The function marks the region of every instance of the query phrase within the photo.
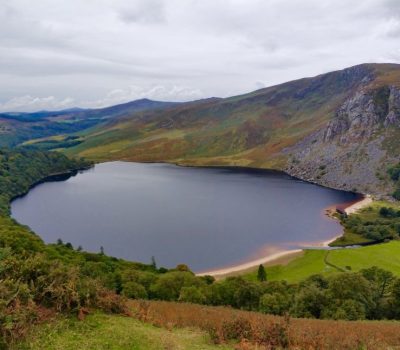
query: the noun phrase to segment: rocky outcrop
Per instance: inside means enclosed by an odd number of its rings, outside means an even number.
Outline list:
[[[400,152],[389,152],[388,140],[400,140],[400,88],[393,86],[385,86],[375,89],[361,87],[345,100],[335,112],[333,117],[326,126],[284,151],[290,156],[286,170],[290,175],[331,187],[348,190],[353,190],[383,196],[388,195],[391,191],[390,182],[385,181],[387,166],[400,160]]]
[[[376,90],[365,90],[357,91],[353,96],[346,100],[336,112],[334,117],[327,125],[323,138],[324,142],[330,142],[339,137],[341,143],[359,142],[364,139],[369,139],[382,125],[386,127],[399,125],[400,117],[400,90],[394,86],[388,87],[384,86]]]
[[[397,88],[391,85],[390,90],[390,95],[388,99],[388,113],[385,119],[384,125],[387,127],[392,125],[395,126],[400,126],[400,89]]]

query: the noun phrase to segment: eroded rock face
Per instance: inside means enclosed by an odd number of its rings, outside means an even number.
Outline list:
[[[384,123],[385,127],[392,126],[400,126],[400,89],[397,88],[391,85],[390,90],[390,95],[388,99],[388,113],[385,119]]]
[[[324,135],[324,142],[329,142],[338,137],[341,143],[358,142],[361,140],[370,138],[375,131],[383,125],[386,127],[400,125],[400,90],[393,86],[389,87],[383,87],[377,90],[368,91],[362,90],[358,91],[351,97],[344,102],[336,112],[334,117],[327,125]]]
[[[388,165],[400,161],[400,152],[389,152],[386,144],[389,139],[396,139],[396,135],[400,135],[400,88],[393,86],[386,86],[375,89],[361,87],[342,103],[326,126],[284,151],[290,156],[286,170],[289,174],[327,186],[349,190],[355,190],[382,196],[386,195],[392,191],[390,182],[382,180],[385,176]]]

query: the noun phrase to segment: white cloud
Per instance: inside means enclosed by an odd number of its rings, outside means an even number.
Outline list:
[[[7,102],[19,96],[52,96],[46,108],[51,109],[69,95],[77,106],[122,102],[134,96],[163,99],[180,100],[214,96],[228,96],[252,90],[261,84],[265,86],[366,62],[387,60],[399,63],[400,8],[398,0],[365,0],[361,1],[335,0],[101,0],[92,1],[72,0],[67,1],[57,0],[9,0],[0,3],[0,103],[17,108],[26,107]],[[114,90],[122,92],[109,95]]]
[[[103,99],[81,101],[79,104],[80,107],[89,108],[100,108],[131,101],[139,99],[147,98],[160,101],[184,101],[200,99],[204,95],[202,91],[197,89],[191,89],[187,87],[174,85],[170,86],[156,85],[145,87],[132,85],[124,89],[115,89],[108,92]],[[70,97],[59,99],[54,96],[40,97],[33,97],[28,94],[23,96],[15,97],[3,103],[0,103],[0,112],[8,112],[12,111],[29,112],[44,110],[57,110],[76,107],[76,101]]]
[[[150,87],[130,86],[125,89],[115,89],[109,92],[105,97],[105,98],[94,101],[87,101],[83,103],[83,106],[93,108],[99,108],[117,104],[131,101],[133,100],[147,98],[162,101],[185,101],[198,99],[202,97],[203,95],[202,91],[197,89],[192,89],[182,86],[171,86],[155,85]]]
[[[74,106],[74,99],[68,97],[61,100],[58,99],[53,96],[43,97],[33,97],[29,95],[24,96],[16,97],[9,100],[4,103],[0,103],[0,112],[14,111],[29,112],[33,111],[50,110],[57,110],[69,108]]]
[[[128,23],[134,22],[151,23],[158,23],[166,21],[164,9],[164,4],[162,0],[137,0],[121,4],[118,13],[122,20]]]

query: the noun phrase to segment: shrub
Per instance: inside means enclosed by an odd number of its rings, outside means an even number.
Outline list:
[[[140,284],[132,281],[127,281],[123,286],[122,292],[121,294],[129,298],[136,299],[144,299],[148,297],[146,290],[143,285]]]
[[[182,287],[179,297],[179,301],[183,302],[196,303],[201,304],[205,303],[206,299],[204,295],[201,291],[201,290],[193,286],[188,286],[190,287]]]
[[[259,308],[261,312],[269,314],[282,315],[289,311],[291,299],[287,295],[280,293],[273,293],[271,294],[265,294],[261,296]]]
[[[150,289],[153,294],[157,298],[164,300],[178,300],[182,287],[189,286],[198,286],[201,284],[201,280],[197,279],[191,272],[172,271],[161,275],[155,283],[151,285]]]
[[[233,320],[227,320],[223,322],[222,327],[222,336],[224,340],[239,340],[246,339],[251,340],[252,336],[252,331],[251,324],[249,320],[243,317],[240,317]]]

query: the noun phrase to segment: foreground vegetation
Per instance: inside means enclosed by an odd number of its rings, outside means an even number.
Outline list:
[[[233,349],[233,346],[225,345],[214,345],[206,331],[198,329],[166,329],[144,323],[134,318],[118,315],[108,315],[103,313],[95,312],[87,317],[83,323],[75,318],[61,318],[34,328],[25,341],[17,345],[14,349],[27,350],[74,350],[78,349],[107,350],[123,350],[127,349],[142,350],[158,350],[162,349],[173,350],[177,349],[188,350],[222,350]]]
[[[46,318],[49,310],[79,314],[85,307],[95,307],[106,311],[127,313],[122,298],[117,294],[124,291],[119,277],[125,271],[140,270],[154,275],[159,273],[154,266],[128,262],[106,256],[74,250],[71,245],[62,243],[47,245],[35,234],[26,227],[20,225],[8,216],[10,200],[16,196],[24,194],[30,187],[46,177],[75,171],[90,164],[79,160],[71,160],[61,154],[35,151],[19,151],[1,150],[0,155],[0,302],[0,348],[11,344],[25,335],[31,324]]]
[[[136,301],[132,303],[137,318],[154,325],[171,329],[185,327],[195,327],[207,331],[215,343],[223,344],[232,340],[240,343],[235,349],[317,349],[321,350],[328,349],[348,350],[361,349],[389,349],[400,344],[400,323],[384,321],[378,322],[323,321],[300,319],[292,319],[286,316],[280,317],[219,307],[207,307],[199,305],[176,303]]]
[[[58,317],[54,320],[33,328],[26,340],[13,348],[22,350],[63,349],[135,349],[139,350],[164,349],[186,349],[190,350],[225,349],[247,350],[276,349],[341,350],[370,349],[379,350],[395,348],[400,344],[400,326],[399,322],[382,321],[378,322],[368,321],[359,322],[295,319],[237,310],[224,307],[214,307],[183,303],[141,300],[130,302],[129,306],[133,317],[105,314],[97,312],[90,315],[82,322],[75,319]]]
[[[370,320],[387,319],[400,319],[400,285],[397,241],[355,250],[341,250],[326,252],[308,252],[299,260],[289,264],[283,274],[277,270],[275,277],[269,268],[261,280],[242,277],[232,277],[217,282],[211,276],[197,277],[183,264],[171,270],[157,267],[155,261],[148,265],[130,262],[106,256],[102,253],[84,252],[60,240],[55,244],[46,244],[35,234],[9,217],[9,201],[16,196],[23,194],[33,185],[47,176],[75,170],[90,165],[80,160],[71,160],[57,153],[24,150],[20,151],[1,151],[0,180],[2,203],[0,221],[0,347],[12,347],[27,334],[33,325],[49,319],[54,314],[74,315],[81,319],[94,310],[129,315],[133,313],[127,302],[127,298],[161,300],[219,306],[228,306],[244,310],[287,316],[326,319]],[[288,324],[281,320],[276,324],[263,323],[262,315],[252,318],[261,323],[257,325],[241,319],[207,329],[198,324],[182,324],[189,327],[195,326],[207,331],[215,342],[246,339],[254,343],[274,345],[283,347],[287,344],[297,344]],[[74,347],[78,338],[89,342],[84,346],[96,348],[96,339],[87,340],[85,335],[112,332],[116,335],[130,327],[137,327],[139,336],[141,324],[121,317],[110,318],[110,324],[106,324],[110,316],[96,313],[84,324],[73,324],[67,327],[68,320],[61,321],[60,335],[52,334],[52,339],[31,339],[31,345],[44,348]],[[376,214],[374,209],[366,215],[379,215],[380,223],[390,229],[396,229],[397,210],[381,207]],[[168,305],[168,303],[136,304],[135,313],[140,320],[148,320],[157,325],[155,314],[148,319],[150,305]],[[192,312],[193,322],[201,322],[203,310],[200,306]],[[160,318],[170,319],[173,315],[162,314],[167,308],[157,308]],[[183,314],[174,316],[183,319],[186,311],[171,303]],[[375,256],[377,247],[381,247],[381,260]],[[140,345],[141,340],[132,335],[130,339]],[[251,333],[236,333],[242,327]],[[207,309],[220,311],[223,321],[224,309]],[[113,330],[112,324],[115,320],[118,329]],[[153,335],[154,328],[145,329]],[[368,343],[370,338],[358,338]],[[284,273],[290,277],[284,282]],[[98,322],[98,328],[89,326]],[[329,271],[323,271],[324,267],[329,266]],[[173,327],[177,321],[171,320]]]

